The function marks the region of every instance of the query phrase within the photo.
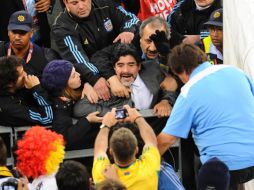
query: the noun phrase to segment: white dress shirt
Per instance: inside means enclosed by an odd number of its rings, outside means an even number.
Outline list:
[[[131,98],[135,105],[135,108],[140,109],[138,110],[149,109],[150,107],[153,99],[153,95],[150,91],[146,86],[142,79],[141,79],[139,75],[138,74],[135,80],[131,86]]]

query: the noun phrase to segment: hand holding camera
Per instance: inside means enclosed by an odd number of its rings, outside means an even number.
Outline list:
[[[124,110],[125,108],[128,114],[127,116],[124,120],[124,122],[128,122],[135,123],[137,118],[138,118],[142,117],[140,113],[138,112],[136,108],[132,108],[128,105],[124,105]]]
[[[104,116],[102,122],[102,124],[108,127],[111,127],[115,125],[118,121],[115,117],[116,108],[114,108],[110,111],[112,112],[107,112]]]
[[[124,108],[118,108],[117,110],[116,108],[115,114],[115,118],[118,119],[125,119],[128,115],[128,113],[126,109]]]
[[[2,188],[2,190],[17,190],[18,188],[18,179],[14,178],[9,178],[7,181],[3,182],[1,186]]]
[[[10,178],[6,181],[2,183],[1,188],[2,186],[2,190],[29,190],[28,186],[28,182],[27,178],[23,177],[18,179],[16,178]]]
[[[113,108],[111,112],[109,112],[103,117],[102,124],[106,125],[107,127],[111,127],[115,125],[118,122],[128,122],[135,123],[138,118],[142,117],[140,113],[135,109],[137,108],[132,108],[128,105],[124,105],[123,108],[117,108],[119,109]]]

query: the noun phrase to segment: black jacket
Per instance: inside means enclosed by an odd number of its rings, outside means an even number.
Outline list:
[[[38,46],[35,44],[33,44],[33,51],[31,59],[28,63],[26,63],[23,65],[24,69],[27,73],[27,74],[31,74],[35,75],[40,78],[42,74],[42,72],[44,68],[47,64],[51,60],[59,58],[58,54],[53,50],[49,48],[42,48]],[[9,43],[2,43],[4,42],[0,43],[0,56],[7,56],[8,46],[9,48]],[[27,51],[27,53],[24,59],[25,61],[29,51]],[[14,52],[12,52],[12,55],[14,55]]]
[[[73,101],[67,102],[64,101],[57,97],[55,97],[53,102],[54,102],[53,108],[54,114],[54,118],[53,122],[52,129],[58,133],[63,135],[66,142],[66,149],[76,149],[89,148],[93,147],[94,141],[98,132],[99,128],[93,125],[84,117],[83,117],[76,121],[73,121],[72,114],[73,107],[74,103]]]
[[[55,22],[52,26],[52,37],[55,42],[60,54],[62,58],[70,61],[74,64],[76,68],[80,73],[83,81],[87,81],[93,85],[94,85],[99,78],[99,71],[89,60],[92,54],[101,49],[111,44],[116,37],[122,32],[127,31],[135,33],[138,32],[138,28],[139,20],[134,15],[127,12],[121,7],[116,7],[114,3],[108,0],[92,0],[92,9],[90,14],[87,18],[79,19],[75,17],[70,15],[66,10],[60,13]]]
[[[9,41],[7,28],[10,16],[15,12],[20,10],[24,10],[25,9],[22,0],[3,0],[5,1],[1,1],[0,12],[0,40],[3,41]],[[41,46],[48,47],[50,47],[50,29],[47,17],[47,13],[45,12],[41,13],[38,13],[37,15],[39,28],[40,34],[41,35],[39,40],[35,42],[37,44]],[[52,4],[54,3],[52,0]]]
[[[40,85],[38,85],[29,90],[24,89],[14,94],[9,93],[0,91],[0,125],[10,126],[45,125],[50,125],[53,119],[53,114],[52,109],[48,100],[47,93],[42,89]]]
[[[152,103],[151,101],[150,110],[158,103],[162,100],[168,100],[172,107],[177,97],[177,93],[164,90],[159,87],[161,83],[165,77],[160,67],[156,62],[152,61],[146,61],[141,63],[141,70],[139,71],[139,75],[142,80],[153,96]],[[85,98],[77,102],[74,108],[74,117],[80,117],[86,115],[92,112],[97,111],[101,112],[100,115],[104,115],[106,112],[110,111],[112,107],[121,107],[125,104],[132,106],[131,99],[120,98],[112,96],[109,101],[103,102],[105,101],[101,100],[96,104],[92,104]],[[110,54],[110,52],[114,51],[114,46],[110,46],[103,49],[104,51],[97,52],[94,57],[94,63],[100,68],[102,72],[102,76],[108,78],[113,75],[115,75]]]
[[[221,8],[221,5],[220,0],[215,0],[212,5],[208,8],[204,10],[196,10],[196,5],[194,1],[195,0],[180,0],[175,6],[171,13],[168,17],[167,20],[171,26],[172,30],[182,35],[199,35],[203,31],[201,30],[206,30],[203,25],[209,18],[212,12],[217,9]]]

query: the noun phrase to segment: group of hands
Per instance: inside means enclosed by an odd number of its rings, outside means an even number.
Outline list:
[[[116,96],[122,98],[130,98],[131,89],[127,88],[128,87],[123,86],[116,76],[117,75],[114,75],[107,81],[102,77],[98,80],[95,86],[93,88],[89,83],[85,83],[83,88],[82,93],[81,99],[85,97],[86,96],[89,102],[94,104],[98,103],[98,100],[101,99],[105,101],[108,101],[110,97],[110,91],[113,96]],[[172,108],[168,101],[169,100],[162,100],[156,104],[153,108],[154,114],[158,117],[166,117],[170,115]],[[88,121],[94,123],[98,123],[102,121],[102,117],[98,117],[99,112],[92,112],[94,113],[90,113],[87,117]]]
[[[86,96],[89,102],[94,104],[98,103],[98,100],[101,99],[105,101],[109,100],[111,95],[116,96],[120,98],[130,98],[130,94],[131,92],[130,88],[125,87],[118,79],[116,75],[112,75],[107,81],[104,77],[99,78],[98,80],[93,87],[87,83],[85,84],[82,92],[81,99],[85,97]],[[170,115],[172,108],[168,101],[166,100],[162,100],[154,106],[153,110],[155,115],[159,117],[166,117]],[[157,46],[162,46],[161,51],[165,49],[163,45],[160,44],[165,44],[169,45],[169,42],[164,31],[156,31],[155,35],[151,35],[151,39],[155,42],[156,42]],[[134,34],[131,32],[122,32],[117,36],[113,42],[114,43],[118,42],[130,44],[134,38]],[[164,80],[161,85],[162,88],[166,89],[168,85],[166,83],[170,82],[166,80]],[[95,118],[94,117],[98,114],[99,113],[95,112],[91,114],[96,121],[93,122],[100,120],[99,118]],[[173,84],[175,86],[173,87],[170,86],[169,88],[175,88],[175,90],[177,85],[175,81],[175,83],[170,83],[168,84]]]
[[[112,110],[111,111],[106,113],[103,117],[97,117],[101,120],[99,122],[104,124],[109,127],[111,127],[115,125],[117,123],[135,123],[137,119],[142,117],[139,111],[135,108],[133,108],[128,105],[124,105],[123,108],[124,109],[126,110],[126,117],[121,119],[117,119],[116,116],[116,108],[112,108]],[[93,112],[87,116],[88,121],[92,119],[92,117],[96,116],[99,112]]]
[[[118,97],[123,98],[130,98],[131,90],[123,85],[119,80],[115,74],[107,80],[102,77],[97,81],[93,87],[89,83],[85,83],[81,95],[81,99],[86,96],[89,102],[94,104],[98,103],[99,99],[106,101],[110,99],[111,94]],[[153,107],[154,114],[160,117],[164,117],[168,116],[171,112],[172,108],[167,100],[162,100]],[[113,43],[119,42],[124,43],[130,44],[134,37],[134,34],[131,32],[122,32],[114,39]],[[25,78],[25,88],[30,89],[39,84],[41,84],[37,76],[31,75],[27,75]],[[50,0],[39,0],[35,5],[39,12],[42,12],[49,8],[50,4]],[[156,31],[155,35],[150,37],[155,41],[159,41],[165,40],[166,37],[165,32]],[[102,118],[97,116],[100,113],[94,112],[87,116],[87,119],[92,122],[101,122]],[[161,87],[165,86],[165,82],[169,82],[165,80]]]

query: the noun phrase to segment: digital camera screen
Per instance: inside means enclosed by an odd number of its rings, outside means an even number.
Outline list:
[[[118,119],[123,119],[127,117],[127,113],[126,115],[127,111],[126,109],[117,109],[115,113],[115,118]]]

